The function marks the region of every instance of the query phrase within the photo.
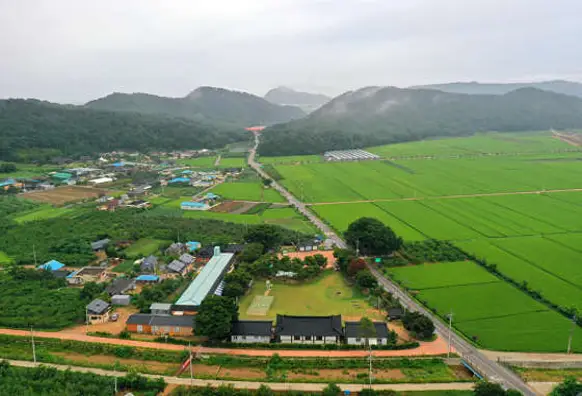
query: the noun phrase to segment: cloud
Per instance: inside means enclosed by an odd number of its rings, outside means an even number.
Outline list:
[[[262,94],[273,86],[286,85],[333,94],[368,85],[408,85],[461,80],[520,81],[538,76],[578,78],[582,75],[582,56],[576,39],[582,35],[582,4],[574,0],[409,0],[404,2],[351,0],[333,1],[289,0],[212,1],[106,0],[95,2],[72,0],[0,0],[0,97],[33,97],[62,102],[82,102],[114,91],[133,92],[140,91],[180,97],[200,85],[216,85]]]

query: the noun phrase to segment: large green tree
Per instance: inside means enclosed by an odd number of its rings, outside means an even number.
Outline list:
[[[350,224],[345,234],[346,241],[352,248],[357,249],[364,255],[388,255],[401,247],[402,243],[402,239],[395,234],[392,229],[385,225],[380,221],[374,218],[367,217],[363,217]]]
[[[229,336],[233,321],[238,319],[238,310],[233,298],[214,295],[210,295],[204,299],[196,316],[196,335],[205,336],[214,341],[222,340]]]
[[[265,224],[256,226],[248,231],[245,237],[246,242],[262,244],[265,249],[270,249],[278,247],[282,240],[282,236],[279,228],[272,225]]]
[[[574,377],[566,377],[564,381],[556,386],[552,391],[550,395],[553,396],[576,396],[582,394],[582,383]]]

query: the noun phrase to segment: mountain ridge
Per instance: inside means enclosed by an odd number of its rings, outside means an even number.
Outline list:
[[[299,91],[283,86],[279,86],[268,91],[264,97],[269,102],[281,105],[289,105],[298,106],[308,113],[315,110],[325,104],[329,102],[332,98],[326,95]]]
[[[414,89],[433,89],[451,93],[482,94],[504,94],[517,89],[530,87],[558,93],[580,97],[582,98],[582,83],[564,80],[549,80],[547,81],[516,83],[481,83],[476,81],[466,82],[456,82],[437,84],[419,85],[408,87]]]

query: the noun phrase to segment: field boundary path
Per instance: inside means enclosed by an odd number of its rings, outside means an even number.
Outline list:
[[[423,307],[404,292],[397,285],[386,278],[373,266],[369,266],[372,273],[383,287],[397,297],[401,303],[407,310],[420,312],[431,318],[435,325],[437,333],[444,339],[449,339],[452,347],[461,355],[463,359],[487,379],[501,384],[505,387],[515,389],[526,395],[536,395],[535,391],[528,386],[520,377],[502,365],[491,360],[454,331],[450,331],[437,317]],[[260,134],[255,132],[255,144],[251,150],[248,159],[249,166],[263,177],[272,181],[273,186],[294,206],[303,214],[319,229],[340,248],[346,248],[346,244],[335,232],[307,208],[305,204],[296,198],[267,174],[255,160],[256,150],[260,141]]]
[[[409,201],[434,200],[449,199],[457,199],[477,197],[503,196],[512,195],[534,195],[546,193],[578,192],[582,192],[582,188],[573,188],[571,189],[535,190],[531,191],[496,192],[492,193],[459,194],[455,195],[438,196],[416,197],[388,198],[382,198],[367,200],[341,201],[339,202],[323,202],[305,203],[306,206],[339,205],[344,204],[363,203],[386,202]]]
[[[199,387],[205,387],[209,385],[212,387],[218,387],[224,385],[230,385],[237,389],[242,389],[257,390],[261,385],[265,385],[275,391],[292,391],[315,392],[321,391],[328,385],[325,383],[298,383],[290,382],[286,383],[241,381],[215,380],[166,376],[146,374],[140,374],[143,376],[154,379],[163,378],[168,385],[179,385]],[[474,385],[472,382],[450,382],[452,383],[396,384],[374,384],[370,386],[375,390],[414,391],[427,391],[432,390],[436,391],[457,390],[472,390]],[[103,369],[45,363],[36,363],[28,361],[10,360],[5,360],[10,364],[14,366],[31,368],[41,366],[51,367],[60,370],[69,370],[74,372],[91,373],[103,376],[118,377],[126,376],[127,372],[105,370]],[[338,384],[343,391],[348,390],[352,392],[357,392],[370,387],[368,384]]]

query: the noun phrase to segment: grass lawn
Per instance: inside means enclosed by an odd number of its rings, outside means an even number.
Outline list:
[[[118,273],[124,273],[132,269],[134,260],[125,260],[125,261],[118,265],[113,268],[112,271]]]
[[[160,247],[168,241],[144,238],[139,240],[125,250],[125,252],[129,258],[142,256],[146,256],[152,254],[157,253]]]
[[[201,157],[189,159],[180,159],[176,161],[178,164],[195,167],[206,168],[212,168],[214,165],[216,158],[215,156],[204,156],[206,157]]]
[[[263,295],[266,289],[264,280],[256,280],[248,294],[241,299],[239,309],[239,314],[242,319],[274,319],[277,314],[302,315],[323,315],[342,314],[345,319],[357,319],[363,316],[367,316],[374,319],[384,319],[381,315],[368,304],[365,297],[347,284],[341,274],[331,271],[327,271],[321,277],[314,281],[295,284],[288,284],[276,282],[272,283],[272,289],[269,295],[275,298],[266,316],[248,316],[246,312],[256,295]]]
[[[246,157],[221,157],[221,159],[218,166],[220,168],[242,168],[246,167],[247,163]]]
[[[2,251],[0,251],[0,266],[4,264],[9,264],[13,261],[12,260],[7,254]]]

